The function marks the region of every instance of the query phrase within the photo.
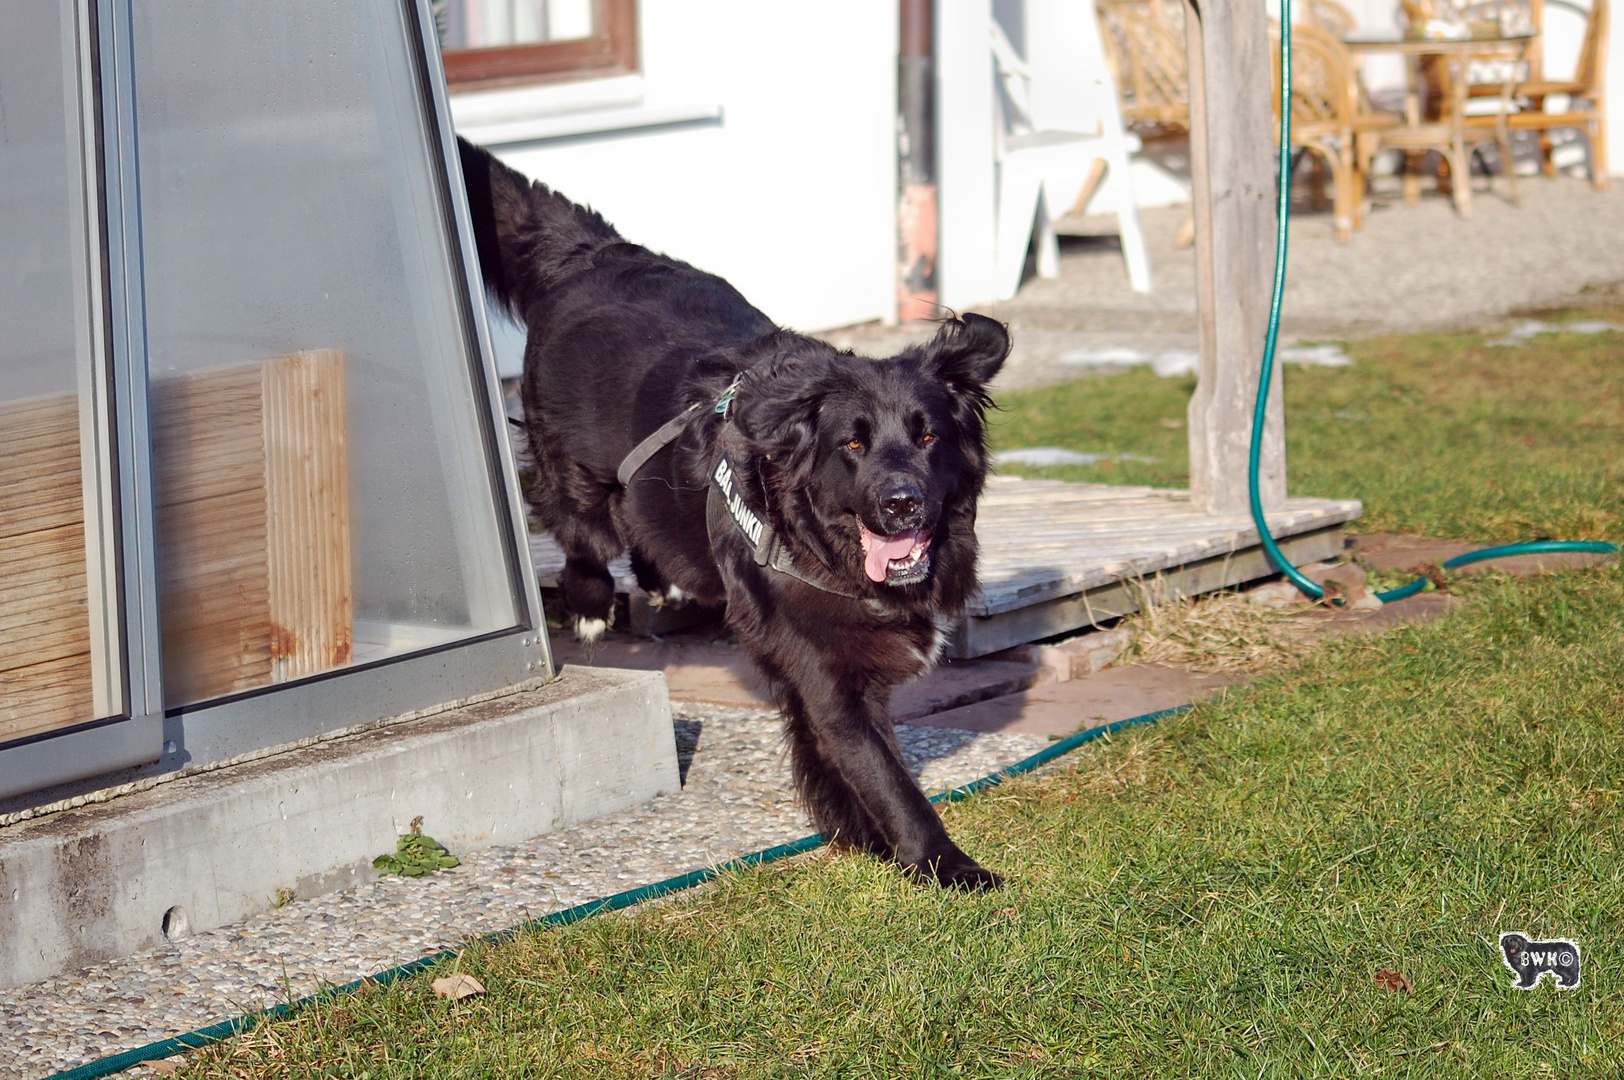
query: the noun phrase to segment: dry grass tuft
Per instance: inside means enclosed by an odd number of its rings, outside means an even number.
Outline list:
[[[1173,790],[1175,785],[1164,767],[1168,754],[1164,737],[1155,733],[1144,733],[1124,744],[1112,754],[1097,755],[1086,767],[1079,767],[1076,778],[1068,780],[1068,802],[1082,795],[1099,796],[1117,796],[1131,791],[1164,793]]]
[[[1283,666],[1302,656],[1308,646],[1291,628],[1291,612],[1266,608],[1249,602],[1244,596],[1231,592],[1212,593],[1195,600],[1178,592],[1159,577],[1139,584],[1140,611],[1125,621],[1132,635],[1131,656],[1137,660],[1185,667],[1206,672],[1259,672]]]

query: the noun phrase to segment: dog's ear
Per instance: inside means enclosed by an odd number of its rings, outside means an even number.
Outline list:
[[[1001,368],[1010,352],[1011,344],[1006,327],[995,320],[973,313],[967,313],[961,317],[944,322],[935,337],[923,346],[922,365],[926,371],[943,382],[954,393],[980,404],[986,404],[985,388]]]
[[[827,362],[817,358],[789,355],[762,364],[747,371],[732,409],[734,426],[749,444],[752,453],[771,461],[778,472],[795,477],[809,469],[815,456],[817,411],[826,391]]]

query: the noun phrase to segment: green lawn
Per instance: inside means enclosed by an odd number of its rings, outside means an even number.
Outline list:
[[[1300,664],[1189,712],[1081,750],[1056,768],[945,809],[953,833],[970,852],[1010,876],[1004,891],[970,897],[914,887],[868,858],[820,854],[735,875],[697,894],[463,953],[456,963],[490,991],[455,1008],[432,996],[427,977],[322,1003],[192,1058],[188,1076],[302,1077],[683,1076],[1567,1077],[1624,1075],[1624,570],[1613,564],[1523,582],[1489,574],[1461,583],[1472,602],[1442,621],[1320,647]],[[1294,491],[1365,498],[1369,527],[1503,540],[1542,535],[1619,536],[1624,380],[1619,337],[1564,335],[1517,350],[1486,350],[1477,336],[1394,338],[1354,345],[1355,368],[1288,373]],[[1187,385],[1132,372],[1006,400],[998,442],[1156,454],[1158,464],[1126,463],[1064,475],[1179,484],[1184,433],[1157,421],[1181,418]],[[1500,930],[1577,938],[1586,964],[1580,989],[1514,992],[1496,951]],[[1414,996],[1376,984],[1383,967],[1409,978]]]
[[[1376,337],[1347,344],[1355,365],[1345,368],[1285,366],[1288,482],[1291,494],[1361,498],[1367,511],[1355,528],[1365,531],[1402,531],[1483,541],[1548,538],[1615,539],[1624,534],[1624,335],[1563,333],[1539,336],[1521,347],[1488,346],[1500,333]],[[1188,484],[1185,414],[1195,378],[1163,379],[1141,367],[1118,375],[1082,379],[1062,386],[1001,396],[992,428],[996,448],[1047,446],[1153,458],[1058,468],[1007,467],[1006,472],[1066,479],[1182,487]],[[1624,323],[1624,310],[1586,312]]]

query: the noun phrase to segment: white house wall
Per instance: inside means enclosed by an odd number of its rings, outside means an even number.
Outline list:
[[[994,296],[996,177],[994,158],[994,71],[990,47],[990,0],[942,0],[937,4],[936,36],[939,210],[938,293],[942,304],[959,309],[987,301]]]
[[[725,277],[758,307],[779,323],[808,331],[896,317],[896,74],[899,15],[896,0],[835,0],[759,3],[742,0],[639,0],[641,76],[453,98],[459,129],[529,176],[601,211],[626,238]],[[517,138],[527,120],[578,132],[561,137]],[[517,370],[510,337],[502,357],[505,374]],[[641,113],[658,126],[626,128]],[[594,116],[622,129],[593,131]],[[496,123],[490,102],[506,100]]]

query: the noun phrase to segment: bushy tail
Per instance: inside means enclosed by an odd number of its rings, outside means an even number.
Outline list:
[[[526,309],[554,285],[589,267],[596,251],[622,239],[598,213],[576,204],[538,182],[534,183],[487,152],[459,137],[460,156],[483,278],[490,296],[524,323]]]

